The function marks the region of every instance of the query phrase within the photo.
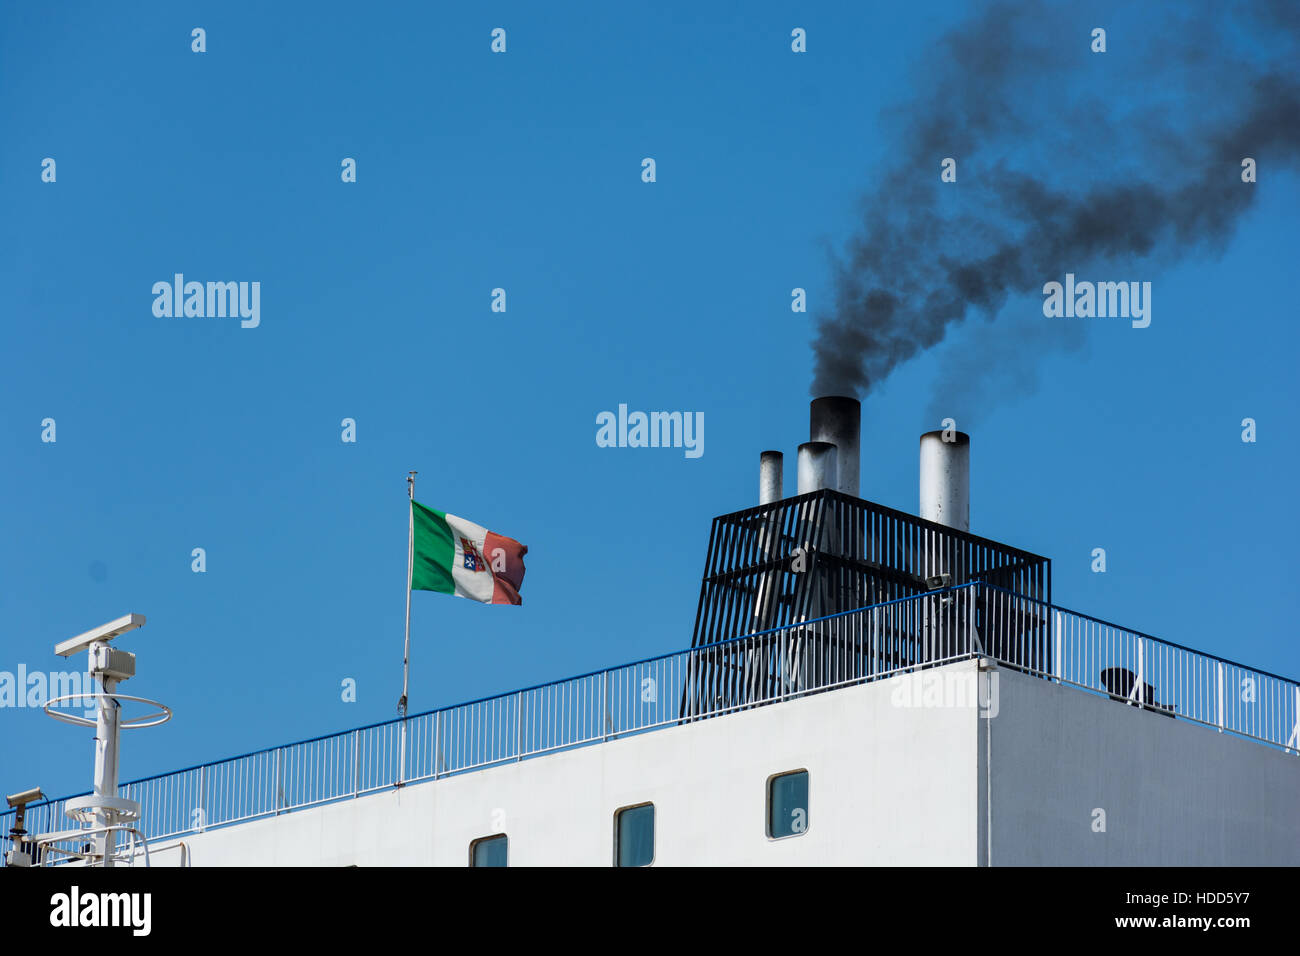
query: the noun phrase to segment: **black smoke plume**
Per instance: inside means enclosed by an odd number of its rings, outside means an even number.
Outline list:
[[[812,394],[867,394],[902,363],[941,342],[952,327],[973,314],[993,318],[1012,295],[1042,292],[1043,283],[1106,265],[1125,270],[1106,279],[1136,279],[1134,264],[1156,269],[1201,247],[1218,252],[1263,186],[1241,182],[1242,158],[1256,159],[1262,180],[1296,166],[1300,153],[1300,1],[1244,4],[1192,3],[1164,8],[1148,20],[1077,14],[1035,2],[997,5],[948,34],[921,70],[920,93],[893,112],[883,128],[896,146],[897,167],[876,172],[877,185],[863,198],[861,230],[833,260],[834,307],[819,315]],[[1056,325],[1030,334],[1029,348],[1041,350],[1050,336],[1067,345],[1079,327],[1038,315],[1036,321]],[[1015,321],[990,325],[975,347],[1003,357],[1011,346],[997,334],[1017,330]],[[1092,26],[1107,27],[1107,53],[1093,54],[1088,47]],[[974,360],[948,363],[972,376],[996,374],[996,369]],[[940,183],[940,160],[957,159],[957,183]]]

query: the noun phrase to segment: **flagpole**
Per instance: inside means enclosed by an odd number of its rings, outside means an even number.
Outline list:
[[[403,682],[402,694],[398,704],[398,712],[401,719],[401,748],[399,764],[399,783],[404,782],[407,732],[406,718],[408,701],[411,588],[413,571],[414,537],[413,512],[413,488],[417,471],[410,471],[407,478],[408,488],[408,559],[406,586],[405,639],[404,643]]]

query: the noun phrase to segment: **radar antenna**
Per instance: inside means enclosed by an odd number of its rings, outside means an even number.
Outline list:
[[[156,726],[172,718],[171,709],[151,699],[116,692],[119,684],[135,675],[135,654],[110,646],[110,641],[145,624],[145,616],[132,613],[56,645],[55,653],[66,658],[83,649],[88,652],[88,673],[96,685],[93,692],[65,695],[48,700],[43,709],[49,716],[67,723],[95,728],[94,793],[64,802],[64,814],[80,826],[74,829],[39,835],[25,841],[36,850],[35,860],[42,862],[42,848],[69,859],[79,859],[90,865],[113,867],[118,859],[118,833],[128,837],[125,859],[134,865],[139,843],[148,866],[148,846],[140,826],[142,814],[140,802],[118,796],[118,779],[121,730]],[[62,703],[77,700],[94,700],[95,717],[51,709]],[[156,709],[126,720],[122,718],[122,701],[132,701]],[[77,841],[76,849],[63,849],[56,844]]]

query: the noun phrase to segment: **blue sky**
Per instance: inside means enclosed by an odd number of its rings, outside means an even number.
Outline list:
[[[488,607],[425,592],[413,596],[411,709],[419,711],[688,646],[711,517],[755,504],[758,451],[785,449],[792,488],[794,446],[806,439],[812,315],[791,313],[790,289],[804,286],[814,308],[831,294],[828,253],[855,229],[858,199],[891,158],[891,128],[881,112],[908,100],[919,63],[966,10],[962,4],[544,5],[321,5],[296,14],[272,4],[136,4],[128,14],[99,4],[6,5],[0,13],[0,254],[6,350],[0,385],[0,670],[58,670],[54,643],[132,610],[150,618],[123,646],[139,654],[139,675],[123,689],[173,705],[173,722],[126,739],[122,780],[392,717],[400,690],[406,548],[405,472],[418,469],[417,498],[529,545],[523,607]],[[1056,603],[1287,676],[1300,674],[1293,547],[1300,528],[1289,499],[1300,456],[1293,440],[1297,179],[1262,174],[1258,198],[1223,251],[1202,250],[1153,274],[1156,312],[1150,329],[1094,322],[1081,349],[1031,356],[1037,387],[992,392],[955,415],[972,435],[972,531],[1052,557]],[[918,433],[938,426],[929,409],[942,350],[1002,329],[979,318],[900,369],[863,403],[863,496],[915,512]],[[25,708],[0,710],[0,769],[9,792],[37,785],[56,795],[89,788],[92,736]],[[153,316],[151,286],[179,271],[191,279],[260,281],[261,323]],[[597,448],[595,417],[618,408],[704,412],[705,451]],[[1089,27],[1113,23],[1111,57],[1135,56],[1122,37],[1160,33],[1171,6],[1099,4],[1070,13],[1085,50]],[[1034,343],[1005,339],[1008,382]],[[1013,298],[1002,311],[1032,319],[1042,302]],[[1122,155],[1123,142],[1096,142],[1095,162]],[[507,29],[508,53],[489,53],[490,30]],[[790,53],[793,27],[808,30],[808,53]],[[358,182],[340,182],[341,158],[357,159]],[[1244,416],[1258,421],[1258,443],[1239,440]],[[1094,547],[1107,549],[1108,573],[1089,571]],[[207,29],[207,53],[190,52],[194,26]],[[494,287],[507,289],[507,312],[489,311]],[[341,419],[356,419],[357,443],[341,442]],[[42,158],[57,160],[57,182],[41,182]],[[41,442],[42,419],[57,420],[57,443]],[[657,160],[657,183],[640,181],[645,156]],[[190,571],[194,547],[206,549],[207,572]],[[357,702],[341,701],[343,679],[356,679]]]

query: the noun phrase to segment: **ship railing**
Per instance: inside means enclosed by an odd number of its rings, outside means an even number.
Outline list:
[[[1295,754],[1300,748],[1300,683],[978,581],[843,612],[557,681],[136,780],[120,786],[120,795],[142,804],[142,826],[157,841],[674,726],[972,658],[1087,691],[1162,717],[1193,722]],[[33,836],[62,829],[66,797],[27,806],[26,830]],[[0,840],[7,844],[12,812],[0,816]]]

